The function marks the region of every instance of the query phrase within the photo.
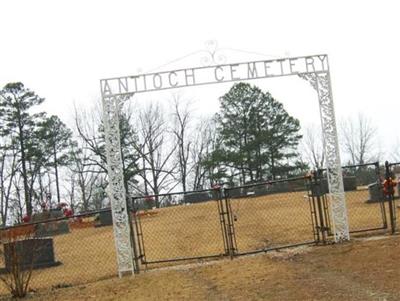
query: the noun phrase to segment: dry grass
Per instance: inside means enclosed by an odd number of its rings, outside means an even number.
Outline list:
[[[141,274],[135,277],[116,278],[100,281],[85,285],[33,294],[31,300],[62,300],[66,301],[85,300],[208,300],[264,300],[275,301],[321,300],[340,301],[344,300],[357,301],[393,301],[400,300],[400,287],[398,283],[400,276],[400,236],[382,237],[378,240],[360,241],[330,246],[289,249],[283,251],[236,258],[232,261],[228,260],[215,261],[208,264],[189,265],[174,269],[157,270]]]
[[[204,203],[156,209],[157,214],[151,215],[143,215],[141,220],[147,257],[147,261],[165,259],[175,257],[189,257],[205,255],[216,255],[224,253],[224,247],[216,201]],[[311,219],[308,200],[304,197],[305,192],[296,192],[241,199],[233,199],[231,203],[233,213],[235,217],[235,228],[239,252],[248,251],[268,247],[307,241],[313,239]],[[54,237],[54,248],[56,260],[62,262],[60,266],[34,271],[31,287],[37,289],[74,285],[112,277],[117,274],[117,268],[112,226],[98,228],[90,227],[71,227],[71,233]],[[356,230],[382,226],[379,204],[367,204],[368,194],[366,190],[346,193],[351,230]],[[2,286],[0,293],[7,293]]]
[[[356,231],[368,228],[378,228],[383,226],[382,222],[383,218],[379,203],[365,203],[368,199],[368,189],[362,189],[362,190],[346,192],[346,201],[348,210],[348,214],[350,231]],[[388,207],[386,202],[385,207],[387,212],[384,214],[388,214]]]
[[[93,228],[71,229],[71,233],[57,236],[53,238],[55,256],[56,261],[61,262],[61,265],[54,267],[34,270],[30,287],[36,289],[49,288],[53,286],[71,285],[89,282],[109,277],[115,276],[117,271],[114,242],[113,237],[112,227],[104,227],[100,228]],[[6,293],[5,288],[2,284],[0,287],[0,293]]]

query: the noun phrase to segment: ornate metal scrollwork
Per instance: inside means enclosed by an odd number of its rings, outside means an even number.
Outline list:
[[[348,240],[350,239],[346,204],[344,191],[341,165],[340,160],[339,147],[332,94],[330,84],[330,77],[329,72],[320,72],[318,73],[306,73],[298,74],[301,78],[308,81],[318,94],[319,101],[321,122],[323,131],[324,148],[326,161],[328,182],[331,200],[331,208],[334,237],[335,241]]]
[[[206,49],[201,52],[206,52],[205,56],[201,57],[201,62],[202,66],[207,66],[224,64],[226,61],[226,56],[220,53],[218,53],[218,45],[217,41],[213,40],[210,40],[205,43]]]
[[[315,73],[302,73],[298,74],[299,77],[309,82],[312,87],[317,91],[318,91],[317,82],[317,77]]]
[[[126,193],[124,185],[122,161],[120,144],[119,121],[119,114],[122,101],[126,100],[130,96],[103,96],[102,100],[103,104],[103,119],[105,131],[105,139],[107,160],[108,172],[108,188],[107,190],[111,205],[113,222],[114,237],[117,255],[118,268],[119,276],[126,272],[134,273],[134,268],[130,228],[128,214],[126,206]]]

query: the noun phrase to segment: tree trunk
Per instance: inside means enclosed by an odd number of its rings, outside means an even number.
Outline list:
[[[43,201],[45,197],[43,196],[45,195],[44,190],[45,190],[43,186],[42,176],[40,171],[39,169],[38,177],[39,185],[40,195],[40,199],[41,203]]]
[[[24,196],[27,214],[29,216],[33,215],[32,214],[32,206],[29,193],[29,189],[27,176],[26,165],[26,160],[25,147],[24,140],[23,127],[21,118],[20,111],[18,104],[17,103],[17,107],[18,127],[19,133],[18,137],[20,146],[21,156],[22,175],[23,179],[24,191]]]
[[[60,193],[59,184],[58,169],[57,158],[57,154],[56,150],[55,143],[53,143],[53,152],[54,162],[55,172],[56,182],[57,200],[58,205],[60,202]]]
[[[159,191],[158,182],[158,178],[154,169],[154,167],[152,167],[153,173],[153,190],[155,197],[155,204],[156,208],[159,208],[159,195],[158,197]]]
[[[275,163],[274,157],[275,156],[271,155],[271,168],[272,180],[275,180],[276,178]]]
[[[145,188],[144,186],[145,192],[146,197],[149,193],[148,192],[148,186],[146,172],[146,161],[144,155],[142,156],[143,160],[143,176],[144,182]],[[144,154],[144,151],[143,152]]]
[[[86,212],[88,211],[88,200],[86,198],[85,184],[82,173],[80,172],[78,175],[78,184],[81,191],[81,197],[83,205],[83,209],[85,213]]]

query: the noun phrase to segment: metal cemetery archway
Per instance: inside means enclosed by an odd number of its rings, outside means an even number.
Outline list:
[[[125,272],[133,272],[134,268],[129,220],[126,205],[126,192],[124,186],[121,154],[120,150],[119,113],[122,102],[137,93],[202,85],[255,79],[296,75],[309,82],[316,91],[318,95],[326,161],[331,204],[334,241],[349,240],[348,222],[340,160],[338,142],[327,55],[314,55],[308,56],[246,62],[231,64],[225,64],[175,70],[106,79],[101,80],[101,89],[103,108],[109,183],[108,190],[112,210],[114,235],[116,246],[119,276]]]

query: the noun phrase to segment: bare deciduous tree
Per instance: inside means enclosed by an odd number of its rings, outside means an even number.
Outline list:
[[[346,156],[348,157],[351,164],[362,164],[378,160],[380,154],[377,150],[376,140],[377,138],[377,128],[373,125],[372,121],[360,112],[356,118],[348,118],[342,121],[340,126],[342,139],[342,148]]]
[[[90,111],[80,110],[79,111],[75,108],[74,116],[75,126],[78,133],[85,145],[85,149],[89,150],[92,154],[92,156],[86,156],[88,162],[85,163],[85,166],[90,167],[99,172],[107,173],[106,156],[104,146],[104,140],[101,136],[99,132],[99,128],[101,124],[101,116],[100,114],[101,110],[98,104]]]
[[[163,116],[163,112],[161,108],[158,104],[151,104],[140,112],[138,119],[139,136],[140,142],[135,144],[136,149],[143,159],[144,163],[139,174],[140,174],[146,184],[152,191],[155,196],[162,192],[170,192],[177,184],[175,180],[175,175],[176,165],[171,160],[176,149],[176,144],[169,145],[167,140],[168,128]],[[156,198],[156,206],[159,206],[158,198]]]
[[[100,177],[104,176],[101,172],[98,166],[93,166],[91,163],[89,151],[85,148],[73,147],[71,153],[71,161],[69,167],[71,172],[69,195],[74,194],[74,190],[77,189],[80,196],[79,201],[71,200],[71,206],[72,202],[79,206],[81,210],[86,211],[90,209],[92,196],[96,181]]]
[[[93,171],[104,174],[104,179],[107,179],[107,165],[105,143],[104,127],[102,122],[100,105],[92,109],[91,112],[81,113],[75,112],[75,118],[76,128],[80,137],[83,139],[85,146],[92,154],[88,156],[85,165],[91,167]],[[135,145],[137,138],[136,131],[132,124],[133,113],[129,106],[123,108],[119,115],[120,145],[124,181],[124,185],[129,195],[129,188],[136,183],[135,177],[138,172],[138,163],[139,157]]]
[[[193,144],[191,149],[192,173],[192,186],[193,190],[197,190],[204,189],[206,185],[207,175],[209,172],[208,168],[204,164],[212,152],[213,150],[213,141],[215,141],[216,130],[215,123],[212,118],[208,118],[200,121],[200,122],[195,130],[195,136],[193,140]]]
[[[188,176],[190,172],[189,160],[190,158],[190,151],[192,142],[189,137],[189,125],[191,117],[189,107],[189,103],[184,105],[179,95],[173,95],[173,109],[174,125],[172,131],[174,135],[177,147],[176,148],[176,156],[178,168],[179,178],[182,186],[183,192],[187,192],[187,186]]]
[[[308,164],[314,169],[323,168],[324,164],[324,153],[322,135],[322,131],[319,126],[313,125],[306,127],[304,131],[301,145],[303,156],[307,164]]]
[[[391,149],[390,158],[393,162],[400,162],[400,141],[398,138],[394,143],[390,149]]]

